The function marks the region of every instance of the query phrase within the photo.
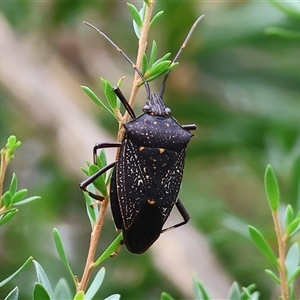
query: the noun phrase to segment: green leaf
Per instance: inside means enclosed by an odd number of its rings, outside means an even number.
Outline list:
[[[18,181],[17,180],[16,174],[14,173],[13,173],[9,189],[9,193],[10,191],[11,195],[14,195],[16,193]]]
[[[39,283],[35,283],[34,289],[33,292],[33,300],[51,300],[51,298],[48,293],[44,286],[43,285]]]
[[[118,300],[122,297],[118,294],[114,294],[104,299],[105,300]]]
[[[26,204],[33,201],[41,199],[41,197],[39,196],[31,196],[33,197],[29,197],[16,203],[13,204],[17,206],[21,205]]]
[[[286,232],[289,237],[293,234],[294,234],[296,229],[298,229],[299,231],[300,217],[299,217],[295,219],[287,226]]]
[[[248,229],[252,240],[260,251],[274,264],[278,267],[278,262],[276,257],[271,249],[262,235],[257,229],[252,226],[248,225]]]
[[[92,184],[96,187],[97,191],[98,189],[102,195],[106,198],[108,197],[107,192],[105,180],[105,175],[106,175],[105,173],[95,179]],[[89,176],[91,176],[100,170],[100,169],[97,165],[91,164],[89,167]]]
[[[11,275],[1,282],[0,283],[0,287],[4,286],[7,283],[16,277],[20,272],[24,270],[24,268],[34,259],[31,257],[29,257],[20,268]]]
[[[116,118],[115,114],[101,101],[91,89],[85,86],[81,86],[81,87],[83,90],[89,97],[95,103],[106,111],[108,112]]]
[[[161,295],[160,300],[176,300],[168,294],[169,293],[163,292]]]
[[[275,275],[271,270],[267,269],[265,269],[265,271],[276,283],[280,285],[281,283],[281,282],[278,276]]]
[[[289,224],[293,221],[294,216],[294,212],[292,207],[289,203],[289,205],[287,205],[285,212],[285,228],[287,228]]]
[[[229,300],[239,300],[241,299],[240,294],[240,290],[238,285],[237,282],[233,282],[233,283],[230,289],[228,297]]]
[[[44,270],[40,264],[36,261],[34,259],[33,262],[35,267],[38,280],[38,282],[45,290],[50,297],[50,299],[54,299],[54,295],[48,278]],[[42,298],[34,298],[40,300],[44,298]],[[40,289],[39,290],[40,292]]]
[[[168,71],[168,69],[171,63],[171,61],[167,60],[165,61],[163,61],[158,64],[153,65],[151,69],[149,69],[145,74],[145,78],[148,80],[146,81],[151,81],[155,79]]]
[[[149,63],[149,67],[150,69],[153,65],[155,61],[157,53],[157,45],[155,41],[153,39],[152,46],[150,54]]]
[[[209,295],[207,291],[206,291],[204,287],[201,283],[197,278],[195,274],[193,276],[193,284],[194,296],[195,300],[208,300],[212,299]]]
[[[282,38],[293,39],[297,40],[300,39],[300,34],[298,31],[287,29],[282,28],[278,27],[274,27],[270,26],[271,27],[267,27],[264,31],[264,34],[271,36],[279,37]]]
[[[90,286],[86,292],[85,296],[85,300],[89,300],[93,299],[93,298],[100,288],[101,285],[104,279],[105,273],[105,268],[102,267],[98,272],[92,282]]]
[[[294,282],[296,278],[300,273],[300,266],[296,268],[294,272],[291,276],[289,280],[288,279],[288,283],[289,285],[294,283]]]
[[[157,13],[156,14],[152,19],[150,23],[150,29],[153,25],[157,20],[163,13],[165,11],[160,11]]]
[[[11,200],[12,202],[12,204],[14,204],[21,201],[26,195],[27,193],[27,189],[22,189],[18,191],[17,191],[13,196]]]
[[[148,66],[148,61],[147,56],[144,52],[142,59],[141,68],[141,73],[144,74],[145,74],[146,70],[147,72]]]
[[[8,208],[12,205],[12,201],[10,200],[12,199],[11,194],[9,191],[7,191],[3,194],[2,199],[3,206],[4,206]]]
[[[115,115],[117,114],[118,109],[117,96],[113,90],[113,88],[109,81],[106,80],[102,78],[100,78],[104,91],[106,99]]]
[[[272,211],[276,211],[278,210],[279,202],[279,190],[276,178],[271,166],[272,165],[268,165],[265,172],[265,188],[267,195],[269,203],[269,205]]]
[[[297,242],[295,242],[290,248],[286,256],[285,265],[286,265],[287,275],[287,280],[289,281],[292,276],[295,272],[299,266],[300,259],[299,252],[299,247]]]
[[[7,210],[0,215],[0,226],[6,223],[16,215],[16,214],[19,210],[15,208],[13,208],[8,210]]]
[[[101,149],[99,152],[99,153],[96,158],[97,162],[97,165],[100,169],[106,166],[107,164],[106,154],[104,150],[105,149]]]
[[[256,287],[255,284],[252,284],[247,287],[248,288],[242,287],[241,300],[252,300],[256,299],[258,300],[259,298],[259,293],[255,292],[252,291],[254,291]]]
[[[69,272],[69,275],[70,273],[72,279],[74,282],[75,284],[75,277],[72,271],[67,258],[64,248],[59,231],[55,228],[53,230],[53,236],[56,248],[57,251],[60,257],[60,258]]]
[[[18,300],[19,298],[19,288],[17,286],[3,299],[6,300]]]
[[[95,201],[94,199],[90,197],[87,193],[83,192],[84,198],[85,198],[86,208],[88,216],[89,219],[91,224],[91,228],[93,229],[98,216],[99,211],[98,206],[99,205],[93,205]],[[92,187],[90,187],[90,191],[93,193],[95,193],[95,189],[92,189]]]
[[[96,261],[94,264],[95,268],[97,266],[112,255],[117,252],[120,246],[120,244],[123,239],[122,233],[120,233],[116,238],[108,247],[101,255]]]
[[[153,67],[159,64],[164,61],[165,61],[170,57],[171,53],[166,53],[164,56],[157,60],[152,64]]]
[[[61,278],[58,282],[54,290],[54,299],[72,299],[72,293],[70,288],[67,282],[64,278]]]
[[[139,13],[139,12],[135,6],[130,3],[127,3],[127,5],[129,9],[133,19],[138,27],[141,28],[143,23],[143,22]]]
[[[78,291],[73,299],[74,300],[85,300],[84,297],[84,293],[81,289],[81,291]]]

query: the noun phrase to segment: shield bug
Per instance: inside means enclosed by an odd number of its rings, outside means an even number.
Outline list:
[[[148,83],[141,72],[121,49],[107,36],[97,28],[90,24],[85,23],[95,29],[119,51],[132,66],[144,83],[147,95],[146,103],[143,108],[143,113],[137,117],[119,88],[115,87],[114,91],[129,114],[132,120],[124,124],[124,134],[121,142],[111,143],[97,143],[93,149],[94,163],[96,164],[97,150],[105,148],[114,147],[119,148],[116,161],[106,166],[80,184],[80,188],[96,199],[102,201],[104,197],[88,191],[87,186],[104,173],[113,168],[110,184],[110,200],[112,213],[116,228],[122,231],[124,243],[128,250],[133,253],[140,254],[146,251],[158,238],[162,232],[178,227],[187,223],[190,217],[184,206],[178,197],[182,179],[187,145],[193,135],[190,131],[196,129],[196,124],[181,125],[172,117],[170,108],[165,106],[162,98],[165,86],[170,70],[166,74],[163,81],[160,95],[152,94]],[[172,211],[175,204],[184,221],[163,229],[164,224]],[[203,16],[200,16],[193,25],[178,52],[172,62],[174,64],[184,48],[194,29]]]

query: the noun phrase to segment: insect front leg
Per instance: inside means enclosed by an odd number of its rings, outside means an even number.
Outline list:
[[[79,184],[81,190],[82,190],[87,193],[90,197],[94,198],[94,199],[102,202],[104,200],[104,196],[98,195],[87,190],[88,185],[89,185],[94,182],[97,178],[115,166],[116,162],[107,165],[83,181]],[[115,147],[120,147],[121,143],[116,142],[114,143],[96,143],[93,149],[93,160],[95,165],[97,165],[97,152],[99,149]]]
[[[175,204],[177,208],[183,219],[183,221],[179,223],[162,230],[161,233],[165,232],[172,229],[179,227],[185,224],[189,221],[190,217],[188,212],[179,198],[178,198]]]

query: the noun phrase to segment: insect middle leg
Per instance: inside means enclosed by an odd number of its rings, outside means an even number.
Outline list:
[[[181,226],[185,224],[189,221],[190,217],[188,212],[179,198],[178,198],[175,204],[177,208],[183,219],[183,221],[179,223],[164,229],[160,232],[162,233],[167,231]]]
[[[90,196],[96,200],[103,201],[104,197],[100,195],[98,195],[87,190],[88,185],[92,183],[99,177],[110,169],[114,167],[116,163],[116,161],[112,163],[107,165],[83,181],[79,184],[81,190],[85,192]],[[121,147],[121,143],[116,142],[114,143],[96,143],[93,149],[93,158],[94,164],[98,165],[97,164],[97,150],[105,148],[117,147]]]

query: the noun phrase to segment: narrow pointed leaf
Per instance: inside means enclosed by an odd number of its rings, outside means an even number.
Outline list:
[[[276,211],[278,210],[279,202],[279,190],[277,182],[277,180],[273,171],[271,165],[268,165],[265,172],[265,189],[266,191],[269,204],[270,207],[272,211]]]
[[[229,293],[228,299],[231,300],[238,300],[242,299],[240,297],[240,290],[238,284],[235,282],[234,282],[231,287]]]
[[[201,283],[196,277],[196,275],[194,275],[193,277],[193,281],[194,299],[197,300],[210,300],[212,299],[209,295],[207,291],[206,291],[204,287]]]
[[[149,64],[149,70],[152,67],[155,61],[157,53],[157,45],[155,41],[153,39],[151,51],[150,53]]]
[[[56,286],[55,285],[54,294],[55,299],[72,299],[72,293],[70,288],[66,280],[67,279],[61,278],[58,282]]]
[[[109,196],[107,194],[107,193],[105,181],[105,174],[100,175],[98,178],[94,180],[92,184],[96,187],[96,189],[100,191],[101,194],[105,197]],[[91,164],[89,167],[89,176],[91,176],[100,170],[100,169],[97,165]]]
[[[260,232],[255,228],[252,226],[248,225],[248,229],[252,240],[260,251],[274,264],[277,266],[278,266],[278,264],[277,259],[275,255]]]
[[[9,190],[12,196],[13,195],[16,193],[18,181],[17,180],[16,174],[14,173],[13,172],[12,179],[10,185]]]
[[[142,74],[145,74],[146,70],[147,72],[148,66],[148,62],[147,55],[144,53],[142,58],[141,71]]]
[[[69,273],[71,276],[72,280],[74,280],[74,275],[69,264],[64,248],[59,231],[55,228],[53,230],[53,236],[56,248],[57,251],[60,257],[60,258],[69,272]]]
[[[22,189],[18,191],[13,195],[11,202],[12,200],[12,204],[18,203],[19,202],[25,197],[27,193],[27,189]]]
[[[279,277],[274,274],[275,273],[268,269],[265,269],[265,271],[276,283],[280,285],[281,282],[280,281]]]
[[[2,202],[3,206],[6,206],[4,207],[8,208],[12,205],[12,201],[10,200],[12,200],[11,193],[8,191],[7,191],[3,194],[2,198]]]
[[[104,279],[105,273],[105,268],[102,267],[98,272],[92,282],[90,286],[86,292],[85,296],[85,300],[92,300],[93,298],[100,288],[101,285]]]
[[[121,242],[123,239],[121,232],[116,238],[108,247],[101,255],[96,261],[94,264],[95,267],[99,265],[101,263],[106,259],[110,257],[112,254],[116,253],[119,247]]]
[[[165,11],[159,11],[152,19],[150,23],[150,29],[153,25],[157,20],[163,13]]]
[[[83,90],[89,97],[95,103],[106,111],[108,112],[116,118],[115,114],[101,101],[91,89],[85,86],[81,86],[81,87]]]
[[[133,19],[136,23],[139,28],[143,27],[142,26],[142,22],[143,23],[140,15],[139,12],[135,6],[130,3],[127,3],[127,5],[129,9]]]
[[[42,284],[38,283],[36,283],[34,287],[33,294],[33,300],[51,300],[51,298],[46,289]]]
[[[19,288],[17,286],[3,299],[6,300],[18,300],[19,298]]]
[[[161,295],[160,300],[176,300],[168,294],[169,293],[163,292]]]
[[[106,79],[101,78],[101,81],[103,86],[106,99],[115,115],[116,115],[117,109],[118,111],[117,97],[114,91],[113,92],[113,88],[109,81],[105,80]]]
[[[35,267],[38,280],[38,281],[43,288],[45,289],[47,293],[50,297],[50,299],[54,299],[54,296],[53,291],[51,287],[50,282],[43,268],[42,267],[37,261],[33,260],[34,265]],[[38,299],[44,299],[42,298],[35,298]]]
[[[93,205],[95,201],[94,199],[90,197],[87,193],[83,192],[84,198],[85,198],[87,214],[91,224],[91,228],[93,229],[98,216],[98,211],[99,213],[98,207],[97,205]],[[90,188],[90,191],[94,193],[95,191]]]
[[[299,254],[299,247],[297,242],[290,247],[290,248],[287,254],[285,262],[287,273],[287,278],[289,281],[291,277],[299,266],[300,257]]]
[[[26,204],[33,201],[41,199],[41,197],[39,196],[31,196],[33,197],[29,197],[22,200],[18,202],[17,202],[13,204],[17,206],[21,205]]]
[[[105,300],[120,300],[121,298],[122,297],[118,294],[114,294],[104,299]]]
[[[300,273],[300,266],[296,268],[294,272],[291,276],[289,280],[288,279],[288,284],[292,284],[295,280],[296,278]]]
[[[289,224],[293,221],[294,217],[294,212],[292,207],[289,203],[289,205],[287,205],[285,212],[285,228],[287,228]]]
[[[288,235],[289,237],[299,226],[300,222],[300,218],[297,218],[293,220],[288,226],[286,230],[286,232]]]
[[[166,60],[154,66],[146,72],[145,77],[148,80],[146,81],[150,81],[160,76],[168,71],[168,67],[170,66],[171,62],[172,61]]]
[[[1,282],[0,283],[0,287],[4,286],[7,283],[16,277],[33,259],[32,257],[29,257],[20,268],[11,275]]]
[[[16,215],[16,214],[19,210],[15,208],[14,208],[7,211],[3,213],[5,214],[1,215],[0,220],[0,226],[6,223]]]

